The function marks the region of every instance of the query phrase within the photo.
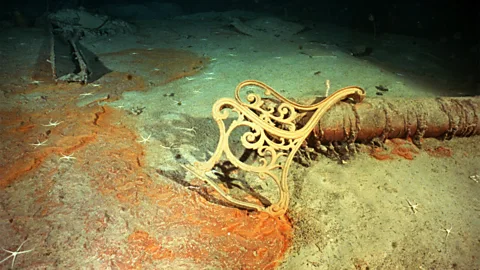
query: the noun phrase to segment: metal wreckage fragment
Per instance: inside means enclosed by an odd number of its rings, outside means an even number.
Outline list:
[[[219,128],[219,136],[217,148],[209,160],[184,167],[194,175],[212,186],[229,203],[240,208],[253,210],[264,211],[274,216],[283,216],[287,210],[290,196],[287,180],[288,171],[296,153],[301,147],[312,143],[317,146],[330,142],[364,143],[377,139],[384,140],[390,138],[411,138],[415,144],[420,145],[420,138],[431,137],[450,139],[456,136],[471,136],[480,134],[480,97],[460,98],[425,98],[415,99],[399,98],[395,99],[375,98],[365,100],[365,90],[355,86],[340,89],[322,100],[311,105],[302,105],[287,99],[264,83],[252,79],[239,84],[235,91],[235,99],[221,98],[213,105],[212,114]],[[278,192],[276,198],[267,198],[252,188],[255,185],[249,184],[244,188],[256,201],[236,197],[218,184],[233,178],[220,172],[235,171],[230,168],[221,168],[226,165],[257,175],[256,179],[273,181]],[[245,153],[254,153],[254,155],[245,155]]]
[[[421,138],[451,139],[455,137],[467,137],[480,134],[480,97],[438,97],[436,98],[370,98],[359,104],[353,105],[346,103],[339,103],[330,110],[325,115],[318,123],[308,140],[308,144],[321,152],[325,152],[324,145],[328,145],[341,143],[346,145],[354,143],[360,143],[383,142],[387,139],[399,138],[410,139],[417,147],[421,148]]]
[[[81,9],[63,9],[48,15],[49,25],[48,31],[50,36],[50,42],[49,60],[52,70],[53,79],[58,82],[78,82],[83,84],[93,82],[111,71],[106,67],[103,64],[95,54],[82,44],[82,39],[110,36],[120,33],[130,33],[135,31],[133,26],[123,21],[117,19],[113,19],[105,15],[93,14]]]
[[[78,35],[66,36],[50,31],[50,57],[49,61],[51,65],[53,79],[58,82],[76,82],[84,84],[93,82],[111,71],[103,65],[96,55],[80,43],[80,39]]]

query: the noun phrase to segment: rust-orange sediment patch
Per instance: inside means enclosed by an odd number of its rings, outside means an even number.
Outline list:
[[[425,149],[430,156],[437,157],[451,157],[453,154],[453,150],[450,148],[442,146],[439,146],[435,147],[430,147]]]
[[[154,206],[158,214],[155,218],[161,221],[157,228],[165,233],[159,248],[153,251],[149,245],[140,245],[131,240],[141,236],[150,239],[146,242],[157,241],[145,236],[147,232],[130,236],[128,243],[137,249],[144,249],[143,254],[151,254],[142,262],[136,262],[132,267],[146,266],[156,260],[171,262],[178,259],[193,260],[193,264],[218,266],[222,268],[240,268],[247,265],[249,269],[266,268],[274,268],[288,248],[292,229],[289,222],[271,217],[265,214],[251,214],[234,208],[224,207],[210,202],[196,192],[163,182],[153,181],[151,174],[143,170],[144,156],[143,149],[129,129],[111,124],[118,122],[120,116],[113,109],[111,113],[102,115],[97,122],[102,131],[97,136],[113,143],[93,144],[86,148],[85,152],[96,150],[92,162],[96,163],[96,169],[89,172],[92,183],[102,194],[114,198],[131,209],[141,209],[142,204],[147,203]],[[115,256],[129,262],[131,255],[117,250]],[[97,250],[101,255],[103,250]]]
[[[38,114],[27,119],[37,119],[32,123],[23,123],[34,128],[27,129],[11,128],[4,134],[5,138],[31,138],[36,134],[43,134],[50,144],[36,148],[27,144],[24,148],[31,148],[23,158],[12,161],[7,168],[10,178],[6,182],[2,176],[1,188],[5,188],[29,172],[33,172],[41,166],[44,161],[50,158],[60,158],[62,154],[74,154],[76,160],[72,166],[81,166],[90,177],[92,186],[105,196],[114,198],[134,211],[142,203],[148,203],[160,214],[155,219],[161,220],[163,235],[135,232],[125,238],[123,243],[129,246],[129,252],[114,247],[122,243],[107,244],[95,252],[107,259],[108,252],[114,252],[118,263],[129,269],[143,268],[157,261],[174,263],[180,260],[187,261],[192,265],[209,265],[222,268],[273,269],[278,263],[289,246],[292,229],[288,221],[280,220],[261,213],[252,213],[211,203],[197,193],[174,185],[175,181],[158,183],[144,170],[144,150],[133,131],[127,128],[128,123],[123,112],[107,107],[95,107],[61,111],[66,120],[56,127],[44,127],[39,123],[48,123],[49,117]],[[55,182],[47,178],[42,183],[42,189],[36,192],[36,203],[40,206],[39,217],[45,217],[51,214],[53,210],[63,207],[63,203],[54,201],[46,194]],[[90,220],[85,227],[86,233],[96,233],[101,228],[109,227],[98,220]],[[14,126],[22,121],[9,119],[9,123]],[[143,260],[134,260],[131,254],[137,254]],[[115,125],[121,118],[122,125]],[[95,226],[96,230],[89,230],[90,226]],[[52,170],[49,175],[57,171]]]
[[[371,156],[379,160],[389,160],[400,157],[409,160],[413,160],[419,153],[418,149],[411,141],[397,138],[392,138],[394,139],[389,139],[385,141],[385,148],[374,148],[370,153]]]
[[[114,66],[118,66],[119,70],[131,74],[137,74],[148,78],[148,80],[157,84],[164,84],[182,78],[196,74],[207,65],[209,58],[198,56],[191,52],[181,50],[160,48],[142,49],[144,48],[135,48],[117,52],[101,54],[100,59]]]
[[[37,98],[36,102],[46,104],[46,103],[57,104],[63,104],[78,103],[88,99],[91,96],[96,97],[91,103],[95,103],[99,101],[111,102],[119,99],[123,93],[131,91],[144,91],[147,89],[144,78],[138,75],[115,71],[112,71],[101,78],[94,83],[83,85],[75,83],[55,82],[49,83],[29,84],[17,93],[27,94],[32,93],[43,93],[42,98]],[[86,94],[89,96],[82,96]]]
[[[78,149],[95,140],[95,134],[92,129],[97,129],[93,123],[94,113],[100,108],[86,108],[79,110],[72,106],[51,110],[49,114],[42,111],[27,113],[18,113],[14,114],[6,112],[2,112],[2,123],[4,123],[0,137],[3,143],[1,151],[0,163],[2,168],[0,171],[0,188],[4,188],[11,184],[14,180],[39,167],[45,160],[56,156],[59,158],[63,155],[69,155],[73,150]],[[57,126],[48,126],[55,119],[63,119],[61,123]]]
[[[74,83],[54,82],[50,80],[42,81],[26,85],[20,90],[16,92],[26,94],[28,93],[39,92],[45,93],[44,99],[39,102],[46,102],[50,96],[55,95],[56,102],[65,103],[79,101],[80,94],[89,93],[93,95],[104,95],[104,98],[98,98],[102,101],[114,101],[119,99],[124,92],[135,91],[144,91],[148,89],[147,85],[161,85],[189,76],[193,76],[203,69],[209,62],[208,58],[200,56],[188,51],[174,49],[156,48],[149,49],[139,48],[135,48],[111,53],[102,54],[100,59],[111,65],[116,70],[105,75],[93,84],[82,85]],[[36,79],[32,77],[32,82]]]

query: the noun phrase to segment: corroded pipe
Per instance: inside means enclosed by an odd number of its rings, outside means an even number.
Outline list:
[[[432,137],[446,139],[476,135],[480,135],[480,97],[467,97],[457,98],[443,97],[441,98],[369,98],[358,104],[339,103],[328,111],[322,118],[314,130],[314,138],[322,143],[339,142],[344,141],[365,143],[377,138],[383,139],[394,138],[411,138],[415,144],[420,145],[420,139],[424,137]]]

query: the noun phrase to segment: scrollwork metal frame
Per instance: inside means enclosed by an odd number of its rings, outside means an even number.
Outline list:
[[[321,101],[311,105],[303,105],[289,100],[264,83],[254,80],[248,80],[240,83],[235,89],[235,99],[222,98],[215,102],[212,109],[212,115],[219,128],[219,139],[217,147],[211,158],[205,162],[198,162],[191,166],[185,166],[198,177],[208,183],[223,197],[237,207],[267,212],[274,216],[283,215],[287,210],[290,198],[287,181],[289,168],[297,151],[323,115],[333,106],[340,101],[350,98],[357,102],[361,102],[365,96],[365,91],[359,87],[353,86],[340,89]],[[279,199],[268,206],[261,205],[236,199],[229,195],[205,174],[211,171],[220,160],[223,155],[235,166],[243,170],[256,173],[262,179],[269,177],[274,180],[279,190]],[[244,163],[232,153],[229,144],[229,138],[233,130],[242,126],[250,129],[241,136],[241,142],[244,148],[256,151],[259,158],[259,166]],[[263,89],[263,96],[273,98],[262,98],[259,94],[247,93],[245,102],[240,96],[240,91],[247,86],[255,86]],[[230,115],[231,110],[238,115],[227,128],[224,122]],[[297,120],[307,114],[312,115],[305,124],[299,127]]]

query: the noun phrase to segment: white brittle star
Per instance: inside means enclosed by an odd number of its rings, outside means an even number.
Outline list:
[[[176,129],[185,130],[185,131],[189,131],[196,135],[197,131],[196,133],[196,128],[194,127],[190,128],[180,127],[176,127]]]
[[[94,95],[93,94],[92,92],[91,92],[86,92],[88,93],[83,93],[78,96],[83,97]]]
[[[73,153],[69,155],[60,154],[63,156],[58,159],[60,160],[64,159],[68,161],[71,160],[75,160],[76,158],[77,157],[73,157]]]
[[[151,133],[150,136],[149,134],[147,138],[146,136],[146,138],[141,135],[142,140],[138,140],[137,142],[141,143],[145,143],[150,141]]]
[[[173,143],[171,143],[170,146],[166,146],[162,145],[159,146],[165,149],[181,149],[181,147],[175,147],[175,144]]]
[[[42,142],[40,142],[37,138],[37,143],[29,144],[33,146],[34,146],[35,149],[40,146],[43,146],[47,144],[45,143],[49,140],[48,139]]]
[[[32,249],[24,251],[18,251],[22,248],[23,244],[28,240],[26,240],[21,243],[21,244],[17,249],[16,251],[12,251],[8,250],[2,248],[2,250],[6,252],[12,254],[2,260],[1,262],[0,260],[0,264],[4,262],[10,258],[13,257],[12,264],[11,268],[13,269],[16,258],[17,255],[27,253],[32,251],[35,249]]]
[[[445,240],[446,242],[447,238],[451,232],[451,231],[453,227],[451,224],[451,227],[448,229],[445,228],[441,229],[442,231],[446,232]]]
[[[34,80],[29,83],[33,85],[38,85],[44,81]]]
[[[419,205],[420,204],[412,204],[407,198],[408,205],[409,203],[409,207],[413,212],[415,215],[418,210],[417,209]]]
[[[52,122],[52,120],[51,118],[48,124],[43,124],[41,125],[47,127],[52,126],[56,127],[57,126],[64,121],[58,121]]]

